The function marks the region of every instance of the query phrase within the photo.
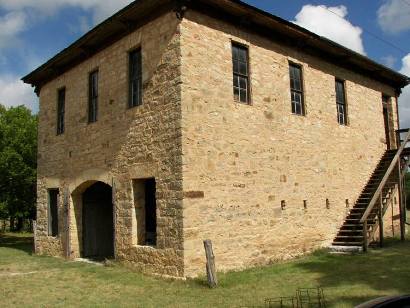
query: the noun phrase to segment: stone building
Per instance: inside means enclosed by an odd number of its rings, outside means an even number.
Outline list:
[[[67,257],[114,258],[148,272],[171,276],[186,277],[204,273],[205,254],[202,240],[212,239],[218,270],[234,270],[290,258],[331,244],[387,149],[395,149],[398,125],[397,98],[410,79],[363,56],[286,21],[236,0],[198,0],[194,1],[140,0],[134,2],[101,24],[23,79],[35,87],[40,99],[38,152],[38,190],[36,242],[36,253]],[[399,212],[399,202],[393,203],[386,217],[385,232],[398,232],[394,218]]]

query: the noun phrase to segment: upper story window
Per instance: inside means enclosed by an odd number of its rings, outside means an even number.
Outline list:
[[[383,107],[386,107],[386,109],[389,105],[391,101],[391,97],[387,95],[384,95],[383,93],[382,98]]]
[[[336,97],[337,115],[338,123],[341,125],[346,125],[348,124],[347,117],[347,109],[345,91],[345,82],[341,80],[336,79],[335,85],[336,91]]]
[[[98,113],[98,70],[97,70],[89,74],[89,98],[88,115],[88,119],[89,123],[93,123],[97,121]]]
[[[142,56],[141,49],[137,49],[129,53],[129,107],[131,108],[142,104],[142,96],[143,92],[142,87]]]
[[[66,89],[62,88],[58,90],[57,99],[57,135],[60,135],[64,133],[65,129],[65,101]]]
[[[289,65],[290,81],[291,97],[292,113],[299,115],[305,115],[304,98],[303,79],[302,74],[302,70],[301,66],[291,63]]]
[[[393,124],[392,126],[391,111],[391,97],[386,95],[382,95],[383,112],[383,116],[385,129],[386,142],[389,149],[391,148],[391,139],[392,141],[391,132],[391,127],[395,126]]]
[[[250,102],[250,89],[249,66],[249,55],[248,48],[242,45],[233,42],[232,47],[233,71],[233,85],[234,99],[240,103],[249,104]]]

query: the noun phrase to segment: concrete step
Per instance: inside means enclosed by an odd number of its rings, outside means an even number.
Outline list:
[[[346,254],[359,253],[363,252],[363,248],[358,246],[350,246],[334,245],[330,245],[329,248],[330,253],[341,254]]]

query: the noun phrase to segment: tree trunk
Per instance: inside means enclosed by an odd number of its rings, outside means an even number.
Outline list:
[[[17,220],[17,225],[16,230],[17,232],[21,232],[23,229],[24,223],[24,219],[22,217],[18,217]]]
[[[12,233],[15,229],[14,226],[15,219],[14,217],[10,217],[10,224],[9,229]]]

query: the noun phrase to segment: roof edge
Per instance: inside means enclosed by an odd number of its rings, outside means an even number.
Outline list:
[[[346,65],[349,60],[352,66],[346,69],[366,75],[368,73],[370,78],[375,79],[390,85],[398,92],[410,83],[410,78],[367,57],[326,38],[316,34],[291,22],[239,0],[138,0],[131,3],[98,25],[36,69],[22,78],[22,81],[35,87],[37,95],[42,85],[57,77],[72,67],[84,61],[110,45],[161,14],[184,7],[196,9],[200,6],[210,6],[219,11],[221,19],[229,19],[229,14],[238,16],[251,22],[258,28],[269,28],[282,33],[284,37],[289,36],[288,40],[293,37],[301,40],[306,40],[303,47],[310,47],[312,52],[320,52],[332,58],[332,52],[339,53],[340,57],[339,66]],[[264,34],[272,40],[272,35]],[[333,55],[334,60],[338,60],[337,55]],[[102,43],[96,44],[99,39]],[[94,46],[92,45],[94,39]]]

